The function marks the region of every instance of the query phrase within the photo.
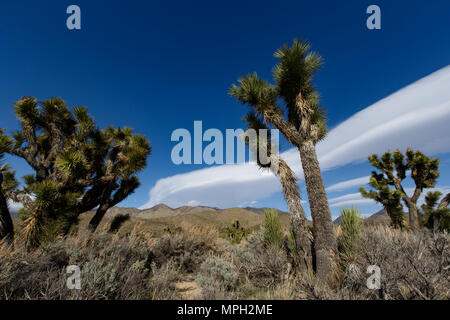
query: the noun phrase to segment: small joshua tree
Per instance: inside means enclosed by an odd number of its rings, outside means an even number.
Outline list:
[[[381,171],[381,175],[373,171],[371,181],[377,181],[372,187],[380,191],[384,187],[384,192],[388,192],[386,186],[393,186],[396,192],[391,193],[393,197],[401,197],[409,212],[409,225],[412,230],[417,230],[420,225],[420,216],[417,207],[417,201],[425,188],[431,188],[435,186],[436,180],[439,176],[438,168],[439,164],[439,159],[435,158],[430,158],[426,156],[418,150],[414,151],[409,148],[406,151],[406,158],[398,149],[392,154],[389,150],[380,158],[375,154],[369,157],[369,160],[372,165]],[[408,170],[415,184],[415,188],[413,193],[410,197],[403,187],[402,182],[406,177]],[[362,195],[372,197],[373,194],[367,194],[363,188],[361,190]]]
[[[225,231],[231,244],[238,244],[244,239],[248,236],[249,233],[247,229],[240,225],[240,224],[239,220],[234,220],[231,225],[225,228]]]

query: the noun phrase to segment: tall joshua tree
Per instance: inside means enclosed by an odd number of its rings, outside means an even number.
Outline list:
[[[256,73],[244,77],[238,80],[239,85],[233,85],[230,93],[243,103],[253,106],[257,114],[261,116],[265,123],[269,123],[279,130],[287,140],[299,150],[310,205],[314,228],[314,244],[316,260],[316,271],[319,279],[326,281],[331,279],[334,272],[333,265],[333,259],[336,248],[336,244],[329,206],[314,145],[323,138],[327,132],[325,114],[319,103],[319,97],[312,82],[314,73],[319,69],[322,63],[322,59],[316,52],[310,52],[310,44],[295,40],[291,46],[285,45],[274,54],[279,60],[274,70],[275,86],[259,79]],[[277,103],[277,98],[281,98],[284,102],[285,117],[282,109]]]
[[[269,128],[264,122],[259,115],[251,110],[244,118],[248,125],[248,129],[253,129],[257,139],[252,140],[247,134],[245,142],[249,145],[250,150],[256,155],[256,161],[259,167],[265,169],[270,169],[274,174],[280,178],[283,194],[288,206],[290,213],[291,226],[295,239],[298,252],[299,262],[299,268],[300,272],[307,272],[312,270],[311,240],[309,234],[306,223],[306,218],[304,210],[301,204],[300,194],[296,178],[293,172],[286,162],[278,155],[272,152],[272,146]],[[263,138],[260,134],[260,129],[265,130],[267,133]]]
[[[417,206],[417,202],[424,188],[433,188],[439,175],[438,169],[439,165],[439,159],[435,158],[430,158],[426,156],[418,150],[414,151],[409,148],[406,151],[406,157],[397,149],[393,154],[389,151],[382,155],[380,160],[376,154],[369,157],[369,161],[373,166],[381,171],[381,175],[377,175],[374,171],[371,176],[377,179],[381,184],[393,186],[401,198],[408,209],[409,215],[409,225],[412,230],[418,230],[420,223],[420,218]],[[411,196],[408,195],[402,185],[402,182],[406,177],[408,171],[415,184],[414,190]]]
[[[25,177],[25,187],[21,190],[17,190],[10,195],[13,200],[22,203],[24,207],[25,227],[23,228],[27,242],[31,245],[38,245],[43,233],[53,236],[70,232],[76,225],[80,214],[98,207],[97,213],[89,225],[94,231],[108,207],[118,203],[131,193],[139,184],[136,173],[145,167],[147,157],[151,150],[148,142],[143,136],[134,134],[130,128],[120,129],[108,128],[101,130],[97,128],[94,121],[87,112],[87,107],[78,107],[70,111],[64,101],[59,98],[48,99],[38,103],[34,97],[24,97],[15,104],[15,113],[21,124],[21,130],[13,133],[11,137],[1,133],[2,139],[6,140],[8,145],[7,152],[24,159],[35,170],[35,174]]]

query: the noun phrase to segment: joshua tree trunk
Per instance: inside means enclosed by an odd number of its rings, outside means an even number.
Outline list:
[[[409,218],[409,223],[411,230],[416,231],[419,229],[418,212],[416,204],[412,201],[408,199],[408,200],[404,201],[408,208]]]
[[[4,238],[5,238],[9,241],[12,242],[14,238],[14,229],[13,222],[11,218],[7,203],[7,201],[2,188],[3,179],[3,175],[0,171],[0,240]]]
[[[95,232],[99,224],[109,208],[109,204],[102,204],[97,210],[95,214],[92,218],[89,223],[89,229],[91,232]]]
[[[333,261],[336,248],[336,242],[333,230],[331,215],[317,157],[314,144],[312,140],[305,140],[300,146],[299,150],[306,184],[313,223],[314,233],[314,245],[316,261],[316,272],[319,279],[329,283],[335,271],[333,265]]]
[[[301,204],[299,191],[295,176],[294,176],[290,168],[283,159],[279,159],[279,175],[284,196],[287,202],[291,216],[291,224],[297,246],[299,259],[299,267],[301,272],[306,272],[312,269],[311,241],[308,235],[308,231],[306,225],[306,219],[304,211]]]

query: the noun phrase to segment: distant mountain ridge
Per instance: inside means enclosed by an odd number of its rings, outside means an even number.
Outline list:
[[[390,222],[390,219],[385,209],[384,208],[374,213],[366,218],[364,218],[364,222],[370,224],[385,224]],[[342,224],[341,223],[341,218],[340,216],[334,220],[332,224],[338,225]],[[408,213],[404,213],[405,219],[406,221],[408,218]]]
[[[172,208],[164,204],[160,204],[147,209],[143,209],[119,207],[113,207],[108,210],[106,214],[107,217],[113,217],[119,214],[127,214],[133,218],[143,219],[166,218],[188,215],[201,215],[207,213],[222,213],[237,209],[241,210],[241,212],[250,212],[259,215],[264,215],[265,209],[274,209],[279,215],[289,215],[289,213],[275,208],[261,207],[263,208],[248,207],[241,207],[222,209],[216,207],[202,206],[183,206],[176,208]],[[390,220],[385,210],[382,209],[377,212],[364,219],[365,222],[371,224],[386,223]],[[332,223],[336,225],[341,225],[341,217],[337,217]]]
[[[216,207],[202,206],[183,206],[176,208],[172,208],[164,204],[159,204],[155,206],[147,209],[143,209],[120,207],[113,207],[108,210],[106,214],[107,217],[113,217],[119,214],[128,214],[130,217],[144,219],[160,218],[184,215],[191,214],[198,214],[208,212],[212,213],[215,212],[217,213],[224,212],[230,209],[235,209],[233,208],[225,209],[221,209]],[[264,210],[272,208],[262,208],[246,207],[240,209],[252,212],[260,215],[264,215]],[[274,208],[279,214],[288,214],[288,213]]]

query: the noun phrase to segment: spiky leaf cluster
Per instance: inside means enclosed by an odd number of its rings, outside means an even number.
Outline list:
[[[398,190],[394,190],[390,188],[386,180],[383,176],[383,174],[377,174],[376,172],[372,172],[369,184],[374,190],[367,190],[361,187],[360,192],[363,197],[370,198],[383,205],[387,213],[391,220],[391,225],[396,228],[404,228],[404,222],[403,211],[401,203],[401,199],[402,195]]]
[[[319,96],[313,84],[313,76],[319,69],[322,63],[322,58],[316,53],[310,51],[310,45],[306,42],[295,40],[291,46],[285,45],[274,54],[280,60],[274,68],[273,74],[275,85],[271,84],[264,80],[260,79],[256,73],[249,74],[239,79],[237,84],[232,85],[229,93],[242,103],[251,106],[265,123],[273,126],[280,130],[287,140],[298,146],[301,140],[312,139],[315,143],[325,137],[327,133],[325,110],[320,106]],[[282,114],[287,113],[287,118]]]

